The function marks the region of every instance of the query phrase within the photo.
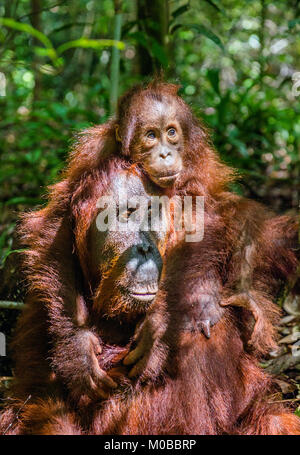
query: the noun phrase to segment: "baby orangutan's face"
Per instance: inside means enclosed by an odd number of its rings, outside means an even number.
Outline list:
[[[160,102],[153,99],[150,104],[149,100],[145,100],[140,109],[137,120],[134,136],[131,147],[130,154],[133,161],[139,162],[148,175],[154,183],[161,187],[168,187],[173,185],[179,176],[183,166],[182,157],[184,146],[183,132],[179,122],[176,110],[176,102],[166,101]]]

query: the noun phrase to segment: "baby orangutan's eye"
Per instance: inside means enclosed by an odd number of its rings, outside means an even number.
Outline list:
[[[151,130],[147,132],[146,135],[147,138],[152,140],[155,139],[156,136],[155,135],[154,131]]]
[[[169,137],[174,137],[176,134],[176,129],[172,127],[168,129],[167,133]]]

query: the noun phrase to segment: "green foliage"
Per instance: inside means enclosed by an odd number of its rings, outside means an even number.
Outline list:
[[[224,51],[224,47],[222,42],[220,38],[212,31],[203,25],[197,24],[188,24],[183,26],[189,30],[194,30],[198,33],[197,34],[205,36],[216,44]]]
[[[53,49],[53,52],[55,52],[53,48],[52,44],[48,37],[41,32],[30,25],[25,23],[22,23],[10,18],[0,18],[0,25],[11,28],[15,30],[27,33],[33,36],[43,43],[45,47],[49,49]]]
[[[59,56],[71,48],[89,48],[98,50],[108,46],[115,47],[121,50],[125,47],[123,42],[117,40],[107,39],[89,39],[84,37],[74,40],[68,41],[60,45],[55,49],[48,37],[38,30],[28,24],[22,23],[9,18],[0,18],[0,25],[11,28],[18,31],[27,33],[35,38],[44,44],[45,48],[37,47],[34,48],[36,53],[40,56],[47,57],[51,59],[55,67],[59,67],[63,65],[63,60]]]
[[[100,49],[104,47],[110,46],[114,46],[121,50],[125,48],[124,44],[120,41],[105,39],[101,40],[97,40],[93,39],[93,40],[85,38],[80,38],[80,39],[67,42],[59,46],[56,53],[61,54],[71,48],[85,48]]]

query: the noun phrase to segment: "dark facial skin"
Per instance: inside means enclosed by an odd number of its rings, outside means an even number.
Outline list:
[[[137,121],[137,125],[131,150],[131,155],[134,161],[139,162],[153,182],[162,187],[168,187],[174,184],[181,171],[183,166],[182,159],[182,155],[184,143],[182,130],[176,114],[176,107],[175,103],[169,102],[161,102],[153,100],[150,105],[149,100],[141,108],[141,113]]]
[[[96,218],[91,228],[90,240],[91,256],[91,267],[94,275],[98,274],[101,278],[100,288],[98,289],[99,301],[109,314],[117,314],[122,311],[132,309],[137,313],[143,313],[154,299],[157,292],[162,268],[162,257],[168,225],[166,216],[162,216],[163,225],[161,231],[150,231],[150,222],[148,232],[140,224],[141,219],[149,218],[150,210],[151,196],[160,196],[159,190],[145,177],[143,182],[140,176],[128,171],[123,171],[114,178],[106,194],[116,200],[119,223],[125,227],[129,216],[134,230],[119,231],[114,229],[109,229],[103,232],[99,231]],[[127,193],[127,200],[137,196],[145,197],[146,206],[140,217],[136,208],[124,206],[124,199]],[[103,213],[101,209],[99,212],[103,220]]]

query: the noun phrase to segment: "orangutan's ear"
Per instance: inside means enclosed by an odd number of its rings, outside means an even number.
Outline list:
[[[120,138],[119,131],[119,126],[120,125],[116,124],[115,129],[115,134],[117,142],[118,142],[122,143],[121,136]]]

